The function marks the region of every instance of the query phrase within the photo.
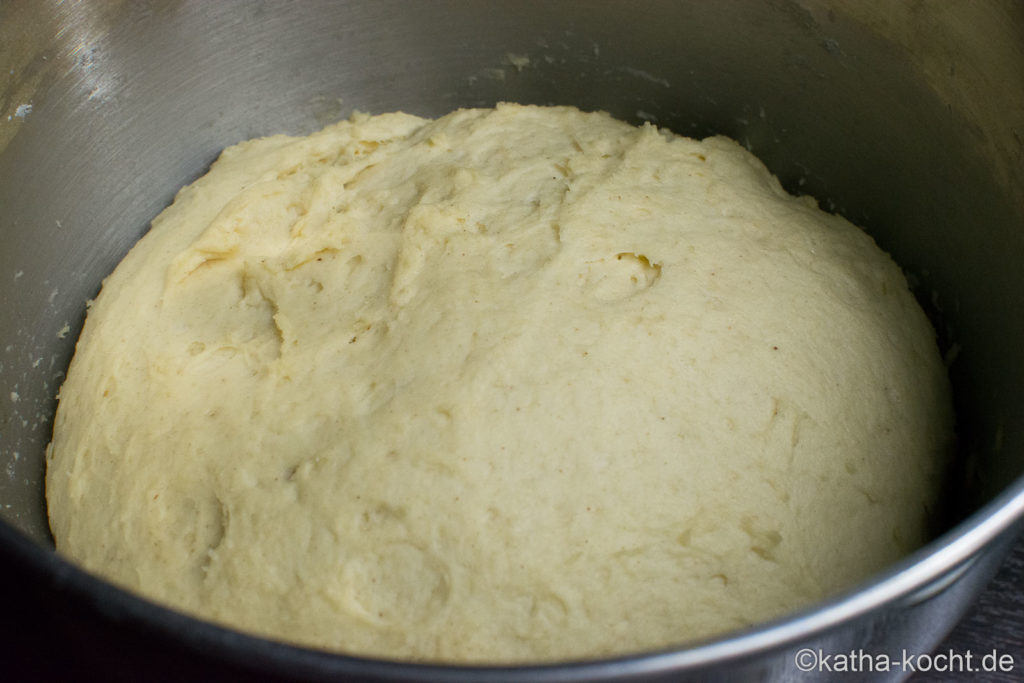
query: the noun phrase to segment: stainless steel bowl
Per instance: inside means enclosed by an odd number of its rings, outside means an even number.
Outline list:
[[[127,679],[140,671],[231,677],[248,674],[320,680],[339,676],[442,681],[789,678],[799,673],[798,650],[928,653],[956,621],[1003,558],[1024,513],[1024,251],[1024,4],[1013,2],[748,0],[625,3],[557,1],[484,2],[206,2],[199,0],[80,2],[0,2],[0,316],[0,590],[10,613],[20,613],[7,635],[54,642],[53,662],[100,661]],[[500,100],[573,104],[635,121],[650,120],[689,136],[724,132],[752,148],[792,191],[808,193],[867,229],[905,268],[934,320],[950,365],[957,401],[960,459],[949,484],[947,517],[933,543],[861,586],[809,610],[733,636],[676,650],[605,661],[513,668],[455,668],[381,662],[295,648],[243,635],[166,610],[88,575],[53,553],[42,495],[44,456],[58,389],[90,296],[178,188],[199,176],[226,144],[272,132],[305,133],[355,110],[439,115],[459,106],[490,105]]]

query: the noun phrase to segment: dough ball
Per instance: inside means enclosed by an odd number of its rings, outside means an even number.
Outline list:
[[[400,113],[355,117],[303,138],[273,136],[227,148],[208,174],[184,189],[105,283],[89,314],[61,396],[47,473],[49,512],[58,550],[89,569],[155,600],[243,630],[307,645],[387,658],[458,662],[529,662],[596,657],[678,645],[778,617],[859,582],[923,543],[953,429],[949,389],[931,328],[896,265],[858,228],[785,191],[759,161],[722,136],[698,141],[570,108],[503,105],[428,120]]]

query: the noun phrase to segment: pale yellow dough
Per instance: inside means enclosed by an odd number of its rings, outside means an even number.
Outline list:
[[[305,138],[276,136],[229,147],[205,177],[184,189],[107,281],[91,309],[61,396],[47,474],[49,513],[58,550],[90,569],[163,603],[248,631],[303,644],[389,658],[478,662],[514,662],[593,657],[672,646],[774,618],[859,582],[922,543],[952,431],[949,391],[932,330],[896,265],[860,229],[784,192],[764,166],[735,142],[719,137],[698,141],[568,108],[506,106],[459,111],[434,121],[404,114],[360,115]]]

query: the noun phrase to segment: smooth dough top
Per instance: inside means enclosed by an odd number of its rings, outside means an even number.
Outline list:
[[[698,141],[566,107],[499,106],[428,120],[405,114],[359,115],[304,138],[274,136],[229,147],[205,176],[183,190],[108,280],[91,308],[61,395],[47,471],[48,508],[58,549],[91,570],[166,604],[245,630],[312,646],[390,658],[466,662],[521,662],[594,657],[673,646],[767,620],[849,587],[923,543],[952,430],[949,389],[932,330],[896,265],[857,227],[785,192],[763,165],[736,143],[720,136]]]

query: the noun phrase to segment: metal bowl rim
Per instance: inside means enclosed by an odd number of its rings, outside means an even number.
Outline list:
[[[108,582],[71,563],[57,552],[42,547],[6,522],[0,520],[0,544],[15,552],[16,557],[49,579],[54,586],[86,598],[96,611],[121,620],[130,619],[200,652],[209,653],[214,645],[219,658],[267,672],[325,678],[340,675],[371,675],[382,680],[491,681],[528,678],[532,681],[598,680],[686,670],[750,658],[806,641],[897,602],[962,567],[968,568],[992,541],[1024,519],[1024,476],[985,505],[945,533],[866,582],[804,610],[725,637],[698,643],[688,647],[595,660],[516,665],[459,665],[390,661],[316,650],[248,634],[196,618],[155,603]]]

